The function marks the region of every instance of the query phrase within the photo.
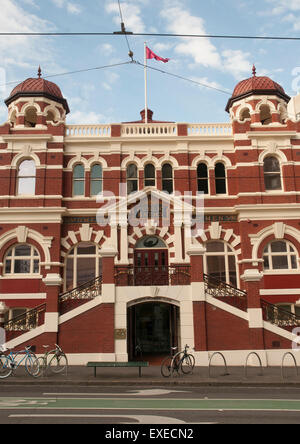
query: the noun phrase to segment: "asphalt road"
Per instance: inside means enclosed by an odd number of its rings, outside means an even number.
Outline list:
[[[237,388],[225,387],[192,388],[186,387],[179,388],[153,387],[88,387],[64,386],[56,387],[52,384],[48,386],[1,386],[0,401],[0,424],[99,424],[103,433],[116,433],[117,429],[113,425],[121,427],[125,430],[136,430],[135,425],[153,424],[166,426],[170,429],[191,425],[193,429],[193,438],[199,438],[197,434],[200,426],[206,424],[300,424],[300,388],[248,387]],[[136,439],[132,436],[132,442],[141,441],[141,437]],[[153,435],[153,439],[162,437]],[[119,437],[111,436],[112,440]]]

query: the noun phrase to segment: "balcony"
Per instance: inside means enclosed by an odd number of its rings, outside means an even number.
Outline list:
[[[116,286],[181,286],[190,285],[191,281],[191,275],[190,266],[186,265],[175,265],[167,267],[165,266],[159,267],[145,267],[123,266],[115,266],[115,282]]]

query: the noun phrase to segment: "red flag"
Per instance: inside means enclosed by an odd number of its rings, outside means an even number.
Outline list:
[[[158,56],[151,50],[147,47],[146,48],[146,58],[149,59],[154,59],[158,61],[163,61],[161,62],[165,63],[169,62],[170,59],[168,58],[163,58]]]

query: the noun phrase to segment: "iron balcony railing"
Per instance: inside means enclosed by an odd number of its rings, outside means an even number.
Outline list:
[[[118,286],[171,286],[190,285],[191,281],[190,265],[174,265],[172,266],[157,266],[149,267],[121,266],[115,266],[115,284]]]
[[[221,281],[214,277],[210,275],[204,275],[205,292],[211,296],[229,304],[243,311],[247,312],[248,306],[247,293],[235,287]]]
[[[10,320],[4,324],[4,328],[7,332],[18,331],[24,332],[32,330],[44,324],[45,319],[46,307],[46,303],[39,306],[22,314]]]
[[[295,328],[300,327],[300,317],[296,315],[266,301],[262,299],[261,304],[263,312],[263,317],[264,321],[269,322],[281,328],[291,331]]]
[[[59,304],[70,300],[89,300],[93,299],[101,294],[102,290],[102,276],[100,276],[79,286],[64,293],[59,296]]]

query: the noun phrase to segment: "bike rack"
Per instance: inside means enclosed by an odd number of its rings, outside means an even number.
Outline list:
[[[261,370],[261,372],[259,376],[263,376],[263,367],[261,359],[257,352],[251,352],[247,357],[245,367],[245,376],[247,379],[248,375],[248,371],[247,373],[248,367],[248,362],[251,355],[252,357],[252,355],[257,357],[258,358]]]
[[[290,352],[288,352],[283,356],[281,368],[281,375],[283,380],[284,378],[284,370],[283,372],[285,358],[288,356],[291,356],[293,359],[295,365],[296,371],[296,376],[300,375],[299,374],[297,362],[295,356]]]
[[[227,363],[224,355],[220,352],[216,352],[210,357],[209,364],[209,376],[211,379],[211,363],[213,358],[218,355],[221,356],[224,362],[225,370],[226,368],[226,373],[223,375],[221,376],[228,376],[231,374],[228,371]]]

